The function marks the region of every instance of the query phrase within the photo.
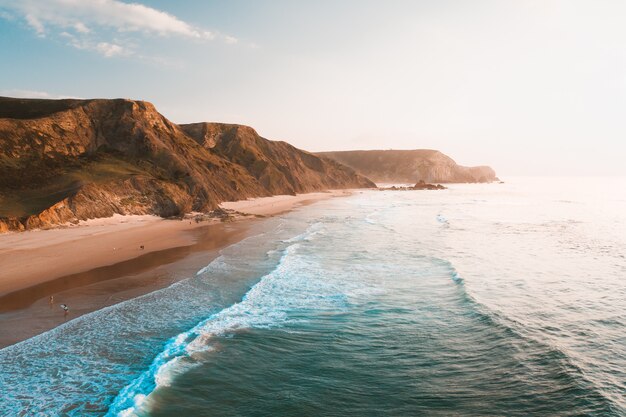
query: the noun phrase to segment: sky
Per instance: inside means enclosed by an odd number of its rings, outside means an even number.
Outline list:
[[[217,121],[250,125],[267,139],[284,140],[309,151],[364,149],[439,149],[463,165],[491,165],[499,175],[626,175],[626,2],[619,0],[439,0],[419,1],[321,0],[137,1],[117,0],[0,0],[0,95],[26,97],[130,98],[150,101],[172,122]]]

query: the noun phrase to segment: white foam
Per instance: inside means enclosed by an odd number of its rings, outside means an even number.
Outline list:
[[[261,278],[244,296],[241,301],[213,315],[190,330],[172,339],[155,359],[149,369],[120,392],[106,416],[130,416],[149,408],[150,395],[155,389],[169,385],[175,377],[195,366],[195,358],[199,354],[208,352],[215,348],[212,344],[213,339],[242,329],[259,328],[275,328],[283,326],[290,321],[290,312],[299,309],[315,309],[329,302],[335,308],[344,303],[344,294],[325,279],[314,280],[310,279],[312,265],[297,254],[302,244],[323,233],[323,224],[315,223],[303,233],[286,241],[292,243],[284,249],[276,268]],[[138,395],[146,395],[145,399],[137,405],[135,401]],[[209,266],[216,267],[222,260],[216,263],[212,262]],[[309,279],[303,279],[306,270],[309,274]]]

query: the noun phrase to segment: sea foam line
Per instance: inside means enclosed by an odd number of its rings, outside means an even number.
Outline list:
[[[301,305],[301,300],[294,303],[282,301],[282,305],[275,305],[267,302],[267,294],[286,293],[287,298],[292,295],[289,287],[277,289],[277,280],[289,272],[289,260],[296,252],[301,243],[321,233],[321,223],[311,225],[304,233],[284,242],[295,242],[285,248],[281,257],[275,268],[259,280],[243,297],[241,301],[214,314],[199,323],[191,329],[169,340],[162,351],[157,355],[147,370],[120,391],[109,408],[106,416],[126,417],[143,414],[149,406],[149,397],[157,388],[168,385],[175,376],[190,369],[198,364],[193,355],[211,350],[210,339],[238,329],[247,328],[271,328],[279,325],[287,320],[286,310],[293,306]]]

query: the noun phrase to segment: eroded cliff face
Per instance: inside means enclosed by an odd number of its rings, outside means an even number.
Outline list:
[[[461,166],[444,154],[435,150],[373,150],[369,151],[348,151],[326,152],[317,153],[317,155],[333,159],[340,163],[352,168],[358,173],[378,183],[415,183],[421,181],[439,183],[459,183],[490,182],[498,180],[494,170],[488,166],[470,167]]]
[[[203,123],[200,129],[197,124],[180,126],[201,144],[210,149],[215,154],[243,167],[272,194],[292,194],[339,188],[367,188],[376,186],[370,180],[358,175],[351,169],[333,160],[323,158],[297,148],[285,142],[268,140],[259,136],[255,130],[247,126],[217,123]]]
[[[121,214],[153,214],[166,217],[179,215],[192,210],[207,211],[216,208],[220,202],[274,194],[283,194],[328,188],[348,188],[372,186],[371,182],[333,161],[327,161],[287,145],[262,139],[251,128],[217,124],[196,124],[182,128],[163,117],[150,103],[130,100],[47,100],[0,98],[0,232],[50,227],[62,223]],[[318,161],[318,175],[308,171],[309,167],[302,166],[309,158]],[[289,149],[272,160],[264,152],[277,147]],[[264,164],[275,168],[281,175],[262,168]],[[254,132],[241,135],[229,133],[233,128],[235,132]],[[303,175],[291,174],[291,169]],[[247,155],[260,156],[251,159]]]

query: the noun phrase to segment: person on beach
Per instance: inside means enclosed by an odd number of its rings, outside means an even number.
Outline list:
[[[65,318],[68,314],[69,312],[69,307],[65,304],[60,304],[60,306],[64,311],[64,316]]]
[[[49,304],[51,304],[52,305],[54,301],[54,297],[55,296],[51,295],[49,297]]]

